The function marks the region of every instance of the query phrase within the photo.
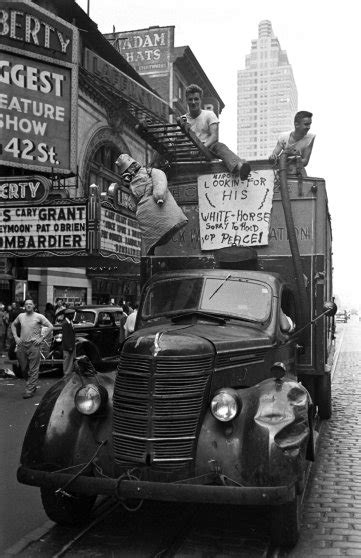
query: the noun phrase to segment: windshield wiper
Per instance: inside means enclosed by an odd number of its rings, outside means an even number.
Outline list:
[[[231,278],[231,274],[228,274],[224,280],[221,283],[209,297],[208,300],[210,300],[222,287],[226,281],[230,278]]]

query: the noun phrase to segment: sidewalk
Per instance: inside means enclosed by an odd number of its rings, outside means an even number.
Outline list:
[[[346,324],[337,324],[337,334],[339,339],[344,329],[342,346],[332,384],[333,411],[332,418],[322,424],[317,459],[313,466],[303,506],[302,528],[300,540],[294,550],[286,555],[292,558],[355,556],[361,558],[361,322],[354,319]]]

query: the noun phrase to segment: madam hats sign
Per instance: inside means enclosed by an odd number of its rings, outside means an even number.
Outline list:
[[[0,164],[50,172],[65,173],[76,172],[76,121],[77,99],[77,55],[78,33],[75,27],[30,2],[12,2],[6,1],[1,3],[0,16],[0,123],[1,137]]]
[[[150,28],[107,34],[106,37],[115,47],[137,71],[141,75],[168,72],[170,64],[170,52],[174,45],[174,26],[164,27],[155,26]]]

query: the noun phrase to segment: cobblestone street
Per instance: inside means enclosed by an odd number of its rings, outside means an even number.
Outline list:
[[[337,325],[338,341],[344,332],[341,351],[333,381],[333,414],[331,419],[323,424],[317,459],[313,467],[310,481],[303,505],[303,524],[301,537],[297,546],[288,556],[295,558],[350,556],[361,556],[361,411],[360,407],[361,389],[361,323],[354,318],[350,323]]]

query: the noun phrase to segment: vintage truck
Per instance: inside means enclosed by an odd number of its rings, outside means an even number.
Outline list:
[[[44,510],[53,521],[65,524],[86,520],[98,494],[112,494],[122,500],[145,499],[239,505],[241,514],[246,506],[270,506],[270,536],[274,544],[295,545],[299,534],[300,501],[304,486],[307,460],[315,458],[314,430],[316,417],[329,418],[331,411],[331,391],[330,376],[333,341],[332,264],[331,230],[324,179],[319,178],[287,179],[286,161],[282,163],[275,183],[269,229],[269,243],[258,247],[240,247],[234,242],[223,249],[202,251],[197,188],[200,178],[208,174],[227,177],[220,161],[197,160],[172,164],[168,174],[169,188],[188,217],[188,225],[152,256],[143,258],[142,274],[145,284],[142,293],[135,332],[124,343],[116,373],[100,374],[87,361],[79,361],[79,368],[68,382],[60,381],[44,396],[29,426],[23,446],[18,478],[21,483],[40,486]],[[254,173],[274,172],[267,161],[252,163]]]

